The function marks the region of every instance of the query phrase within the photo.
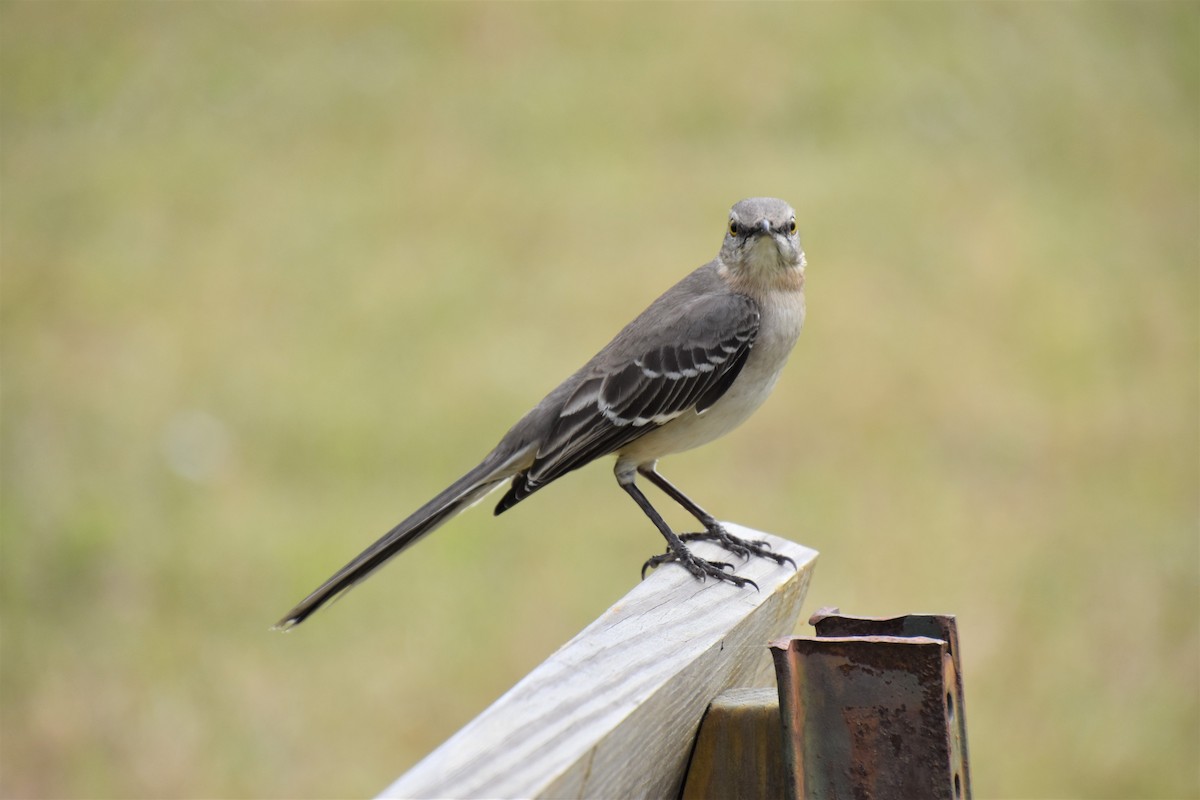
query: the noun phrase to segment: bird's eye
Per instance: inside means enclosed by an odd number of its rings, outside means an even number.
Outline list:
[[[740,227],[736,220],[730,220],[728,228],[729,234],[733,236],[738,236],[740,232]]]
[[[797,225],[795,219],[791,219],[788,225],[788,234],[795,234],[797,230]]]

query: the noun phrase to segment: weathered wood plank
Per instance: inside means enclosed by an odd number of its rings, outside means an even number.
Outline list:
[[[702,721],[683,787],[682,800],[781,798],[788,797],[793,781],[788,777],[784,756],[784,739],[777,687],[765,688],[739,688],[727,690],[714,699]]]
[[[759,558],[743,563],[708,543],[695,543],[695,552],[707,558],[737,561],[738,574],[756,581],[759,592],[710,581],[699,583],[679,567],[668,565],[655,572],[384,792],[386,798],[559,797],[677,797],[700,719],[711,700],[728,687],[768,685],[772,674],[766,643],[794,629],[817,553],[796,543],[729,524],[730,531],[743,537],[763,539],[796,562],[797,570]]]

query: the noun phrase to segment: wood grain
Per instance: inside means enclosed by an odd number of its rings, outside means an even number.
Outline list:
[[[683,787],[682,800],[707,800],[711,798],[788,798],[792,783],[787,774],[783,749],[784,733],[779,708],[778,689],[772,688],[740,688],[727,690],[714,699],[702,721]]]
[[[772,669],[766,642],[794,631],[817,552],[790,541],[726,523],[730,532],[745,538],[763,539],[796,562],[796,569],[759,558],[743,564],[709,543],[694,543],[695,552],[705,558],[735,561],[738,574],[756,581],[759,591],[711,581],[700,583],[674,564],[660,568],[514,686],[497,701],[383,792],[385,798],[566,797],[677,797],[701,717],[712,699],[730,687],[771,685]]]

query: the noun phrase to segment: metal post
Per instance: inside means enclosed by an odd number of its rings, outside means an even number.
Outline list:
[[[817,629],[817,637],[792,637],[772,642],[784,730],[785,757],[795,800],[857,798],[908,800],[915,797],[960,800],[971,798],[957,635],[953,616],[916,615],[887,619],[842,616],[832,609],[819,611],[810,621]]]

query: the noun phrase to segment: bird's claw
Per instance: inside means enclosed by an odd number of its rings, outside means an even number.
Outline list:
[[[751,555],[769,559],[781,565],[788,564],[795,568],[794,560],[786,556],[774,552],[769,543],[763,540],[746,540],[731,534],[717,523],[702,532],[681,534],[679,538],[684,541],[713,541],[728,551],[744,560],[748,560]]]
[[[667,552],[652,557],[645,562],[642,568],[642,576],[644,580],[647,569],[653,569],[665,563],[673,562],[681,565],[694,577],[702,582],[711,576],[719,582],[727,582],[739,587],[751,586],[757,591],[759,587],[754,581],[733,574],[733,565],[727,562],[705,560],[698,557],[684,547],[679,551],[668,549]]]
[[[680,534],[677,543],[669,545],[666,551],[647,560],[643,565],[641,573],[644,580],[648,570],[656,568],[664,563],[675,562],[686,568],[700,582],[711,576],[719,581],[728,582],[740,587],[751,586],[758,590],[757,584],[751,580],[733,574],[735,568],[727,562],[705,560],[694,555],[683,543],[694,541],[711,541],[747,562],[751,556],[769,559],[780,565],[788,564],[795,568],[796,564],[790,557],[774,552],[769,543],[764,540],[748,540],[732,535],[717,522],[705,523],[706,531]]]

